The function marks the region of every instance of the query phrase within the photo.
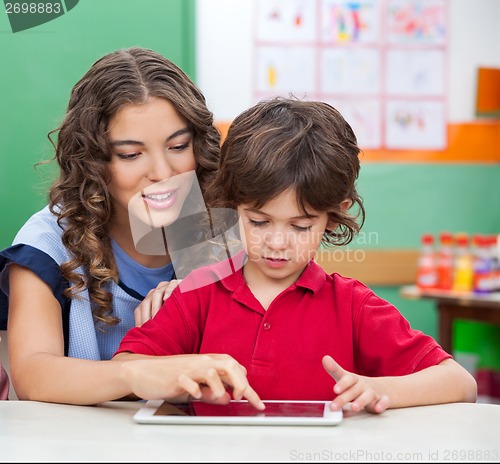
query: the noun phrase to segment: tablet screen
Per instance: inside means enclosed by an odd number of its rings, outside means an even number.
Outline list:
[[[220,416],[231,416],[248,417],[252,416],[283,417],[323,417],[325,407],[323,402],[314,403],[306,402],[302,403],[284,402],[264,402],[267,408],[263,411],[257,410],[249,402],[232,402],[227,405],[218,405],[195,401],[185,404],[178,404],[174,405],[164,402],[153,415],[181,415],[211,417]]]

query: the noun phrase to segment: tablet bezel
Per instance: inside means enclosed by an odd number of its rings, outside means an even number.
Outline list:
[[[324,404],[324,414],[322,417],[280,416],[200,416],[178,415],[155,415],[156,410],[165,402],[162,400],[148,400],[133,416],[134,421],[140,424],[174,424],[179,425],[183,424],[190,425],[305,425],[328,426],[337,425],[343,421],[343,411],[331,411],[329,408],[330,401],[294,401],[272,400],[264,401],[265,404],[270,403],[319,403]],[[233,401],[230,403],[248,403],[245,401]]]

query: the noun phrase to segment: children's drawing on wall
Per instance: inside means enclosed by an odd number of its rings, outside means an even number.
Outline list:
[[[418,101],[389,101],[386,105],[386,144],[388,148],[399,149],[444,149],[446,142],[446,131],[443,122],[445,119],[444,103],[437,101]]]
[[[257,10],[257,36],[260,41],[313,42],[316,38],[316,29],[317,19],[316,6],[314,1],[306,0],[259,0],[256,2]]]
[[[342,112],[351,116],[350,121],[360,138],[359,143],[362,149],[389,149],[430,150],[445,149],[447,121],[444,110],[447,101],[446,86],[447,37],[448,33],[447,14],[448,0],[256,0],[254,13],[256,21],[254,44],[254,101],[278,95],[337,102]],[[401,107],[395,114],[394,105]],[[417,108],[415,102],[424,102]]]
[[[377,99],[330,99],[327,102],[339,110],[353,129],[356,135],[359,145],[367,149],[374,149],[380,147],[382,138],[381,133],[381,114],[380,101]]]
[[[378,42],[379,38],[380,10],[379,6],[380,2],[376,0],[362,0],[358,1],[340,0],[325,0],[321,2],[322,35],[322,41],[326,43],[340,43],[344,42],[373,43]]]
[[[298,97],[311,97],[315,93],[316,85],[316,71],[314,49],[307,47],[295,47],[263,46],[258,49],[256,56],[258,77],[257,82],[258,100],[265,96],[276,95],[289,96],[290,92],[294,94]]]
[[[387,20],[386,20],[389,43],[396,44],[424,44],[443,45],[446,41],[447,32],[446,19],[446,0],[388,0],[387,15]]]
[[[387,51],[386,86],[386,94],[391,95],[436,96],[440,97],[444,95],[445,88],[444,79],[445,70],[444,59],[444,52],[441,50],[422,50],[392,49]]]
[[[356,95],[377,95],[381,92],[380,82],[381,84],[380,53],[377,49],[368,48],[348,50],[340,48],[326,48],[321,50],[321,92],[327,94]]]

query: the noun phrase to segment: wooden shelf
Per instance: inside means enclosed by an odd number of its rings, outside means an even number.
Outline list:
[[[316,256],[315,261],[323,267],[328,274],[336,272],[346,277],[354,278],[367,285],[380,286],[399,286],[415,282],[417,262],[419,254],[419,250],[409,249],[369,249],[347,250],[340,249],[336,250],[327,250],[318,252]]]
[[[494,292],[489,294],[461,293],[451,291],[429,290],[423,291],[419,289],[414,285],[401,287],[400,294],[403,298],[416,299],[430,299],[435,301],[439,317],[439,342],[445,351],[452,354],[453,346],[453,325],[455,320],[465,320],[481,322],[489,324],[500,325],[500,292]]]

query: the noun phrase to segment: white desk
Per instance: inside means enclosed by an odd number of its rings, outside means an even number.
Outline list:
[[[131,418],[140,403],[113,402],[94,407],[74,406],[22,401],[0,401],[0,462],[25,461],[39,462],[102,461],[128,462],[135,461],[192,461],[334,461],[414,461],[427,462],[431,461],[496,462],[500,461],[500,406],[488,404],[454,404],[390,410],[380,415],[347,412],[342,425],[330,427],[260,426],[176,426],[135,424]]]

